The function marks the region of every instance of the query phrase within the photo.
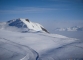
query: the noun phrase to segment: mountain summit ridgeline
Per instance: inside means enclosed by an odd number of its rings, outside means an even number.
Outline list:
[[[6,22],[5,21],[5,25],[4,23],[0,23],[0,27],[1,25],[2,29],[4,24],[5,28],[10,27],[15,27],[19,29],[23,29],[24,32],[24,28],[26,32],[44,32],[49,33],[41,24],[32,22],[28,19],[24,19],[20,18],[17,19],[10,20]]]

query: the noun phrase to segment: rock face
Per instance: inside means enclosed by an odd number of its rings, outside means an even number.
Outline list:
[[[49,33],[43,26],[37,23],[32,22],[28,19],[24,19],[18,18],[20,19],[16,19],[7,21],[7,23],[9,26],[13,26],[19,28],[27,28],[28,30],[26,31],[34,32],[32,31],[37,32],[44,32]]]

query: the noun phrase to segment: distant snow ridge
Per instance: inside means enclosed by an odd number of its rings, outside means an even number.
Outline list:
[[[83,27],[75,26],[71,27],[65,28],[56,28],[55,31],[83,31]]]
[[[15,28],[15,30],[18,28],[19,28],[19,30],[21,30],[22,32],[46,32],[49,33],[43,26],[37,23],[31,22],[29,19],[22,19],[22,18],[19,18],[19,19],[13,19],[13,20],[9,20],[9,21],[7,21],[7,25],[6,25],[7,27],[6,28],[8,27],[8,29],[11,29],[11,28],[9,28],[9,27],[14,27],[13,29]],[[8,25],[8,26],[7,26]],[[16,28],[15,28],[16,27]]]

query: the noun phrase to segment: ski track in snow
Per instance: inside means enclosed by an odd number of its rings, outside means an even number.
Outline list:
[[[1,48],[9,51],[12,52],[23,55],[24,57],[22,59],[19,60],[37,60],[39,56],[37,52],[27,46],[24,45],[21,45],[21,44],[14,42],[4,38],[0,38],[0,40],[5,40],[5,44],[8,44],[16,47],[21,50],[23,53],[20,53],[20,52],[15,52],[5,48],[5,47],[3,48],[3,47],[0,47]],[[29,53],[28,52],[30,51],[34,55],[34,59],[33,59],[33,57],[29,56]],[[15,57],[16,55],[15,56],[13,55],[13,56],[11,56],[11,58]],[[1,46],[2,44],[0,44]],[[2,59],[0,58],[0,60]],[[0,41],[1,42],[1,41]],[[29,57],[28,56],[29,56]]]

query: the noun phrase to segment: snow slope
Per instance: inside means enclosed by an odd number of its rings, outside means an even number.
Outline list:
[[[79,58],[77,59],[82,59],[83,57],[83,44],[82,40],[81,42],[78,40],[74,38],[70,38],[60,35],[56,34],[40,33],[26,33],[14,32],[6,30],[4,30],[0,29],[0,60],[66,60],[70,58],[76,59]]]

